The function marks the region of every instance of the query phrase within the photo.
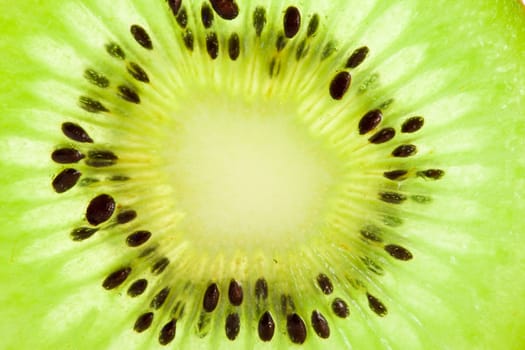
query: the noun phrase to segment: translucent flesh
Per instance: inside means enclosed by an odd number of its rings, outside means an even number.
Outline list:
[[[184,2],[195,40],[194,52],[185,49],[180,30],[164,1],[29,1],[20,3],[1,2],[0,73],[0,183],[1,297],[0,347],[8,349],[156,348],[161,327],[173,317],[177,317],[177,334],[168,347],[215,348],[289,347],[291,343],[279,300],[288,293],[308,327],[304,348],[404,349],[435,348],[469,349],[474,348],[521,349],[525,346],[525,288],[523,243],[525,119],[525,14],[518,1],[478,1],[467,4],[454,1],[271,1],[240,2],[240,17],[230,22],[216,16],[211,30],[203,30],[199,16],[202,2]],[[82,162],[75,166],[87,177],[131,176],[130,182],[103,181],[57,194],[49,184],[65,166],[51,162],[50,153],[58,147],[92,148],[68,140],[59,129],[64,121],[81,124],[101,149],[110,149],[120,156],[117,166],[95,170]],[[139,218],[129,226],[106,226],[85,242],[72,242],[69,231],[85,224],[86,205],[96,194],[110,192],[121,207],[136,209]],[[373,108],[384,108],[385,119],[380,126],[398,129],[409,116],[423,115],[426,123],[419,133],[398,135],[392,142],[374,146],[356,132],[360,117]],[[354,49],[368,45],[371,55],[352,74],[352,86],[341,101],[331,99],[328,86]],[[300,33],[278,54],[274,43],[282,28],[283,11],[292,4],[300,8],[303,20]],[[151,299],[164,285],[173,289],[165,307],[156,312],[152,328],[138,335],[132,328],[137,316],[148,310]],[[129,62],[138,62],[149,73],[151,84],[138,83],[129,77],[124,63],[108,55],[103,47],[110,41],[122,46]],[[139,260],[140,250],[125,246],[125,235],[137,229],[149,229],[158,248],[153,256]],[[210,323],[198,331],[203,293],[210,282],[217,282],[222,295],[217,309],[205,317]],[[100,284],[113,270],[130,263],[134,274],[120,287],[108,292]],[[273,313],[277,331],[271,342],[262,343],[257,334],[257,322],[263,310]],[[309,39],[310,53],[298,62],[295,56],[312,14],[320,14],[320,29]],[[78,97],[87,95],[103,100],[112,112],[93,115],[78,107]],[[314,309],[323,313],[331,326],[330,339],[316,337],[309,318]],[[89,67],[104,73],[112,81],[109,90],[98,90],[81,77]],[[241,281],[246,296],[240,308],[229,305],[226,296],[231,278]],[[152,37],[154,49],[149,52],[132,39],[128,27],[140,23]],[[227,340],[224,329],[225,316],[233,311],[240,313],[241,329],[236,341]],[[255,8],[266,3],[267,22],[261,37],[256,39],[251,17]],[[223,50],[231,32],[239,33],[242,42],[240,58],[233,62]],[[146,294],[132,299],[125,295],[130,282],[144,275],[151,282]],[[117,84],[131,84],[141,96],[138,106],[122,100],[114,90]],[[382,248],[388,242],[409,248],[414,258],[408,262],[395,259]],[[271,293],[267,304],[259,304],[253,293],[255,281],[264,275]],[[220,36],[219,58],[210,60],[203,37],[212,30]],[[405,160],[389,156],[394,147],[410,143],[418,146],[418,154]],[[161,277],[151,277],[147,270],[160,255],[173,261]],[[379,227],[385,241],[382,245],[363,239],[358,231],[370,226]],[[337,318],[329,306],[335,296],[349,303],[350,317]],[[335,290],[329,297],[321,293],[314,279],[323,272],[334,282]],[[369,308],[366,293],[376,296],[388,307],[388,315],[380,317]],[[382,172],[406,167],[412,176],[401,182],[386,180]],[[446,176],[435,181],[413,176],[418,170],[442,168]],[[386,191],[402,194],[410,199],[400,205],[386,203],[377,197]],[[272,57],[282,62],[280,74],[268,76]],[[326,43],[333,42],[337,52],[321,62]],[[179,300],[186,304],[183,317],[172,311]],[[392,216],[403,220],[400,226],[393,225]]]

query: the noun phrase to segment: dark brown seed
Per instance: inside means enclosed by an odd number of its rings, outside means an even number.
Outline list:
[[[393,204],[399,204],[405,201],[407,198],[405,195],[393,192],[381,192],[380,194],[379,192],[380,199],[385,202]]]
[[[87,133],[83,128],[76,124],[70,122],[66,122],[62,124],[62,131],[65,136],[74,141],[80,142],[83,143],[93,143],[93,140]]]
[[[302,344],[306,339],[306,326],[304,322],[295,312],[287,317],[287,328],[288,334],[290,338],[293,343]]]
[[[127,236],[126,240],[126,244],[131,247],[137,247],[143,244],[148,241],[151,236],[151,232],[143,230],[141,230],[133,233]]]
[[[386,252],[387,252],[393,257],[399,260],[406,261],[410,260],[414,257],[413,256],[411,252],[405,248],[401,246],[393,244],[389,244],[391,245],[386,245],[384,248]]]
[[[227,316],[225,324],[225,329],[226,335],[229,340],[235,340],[240,330],[240,318],[238,314],[236,313],[232,313]]]
[[[102,88],[107,88],[110,84],[108,78],[92,69],[86,69],[84,73],[84,78],[89,82],[92,84]]]
[[[100,102],[93,99],[89,97],[84,96],[80,96],[78,102],[80,107],[88,112],[92,113],[109,112],[109,110]]]
[[[171,319],[170,321],[163,326],[160,332],[158,340],[161,345],[167,345],[171,342],[172,342],[175,337],[176,333],[176,321],[175,319]]]
[[[54,190],[58,193],[63,193],[75,186],[81,176],[81,173],[75,169],[71,168],[67,168],[62,171],[53,179],[52,184]]]
[[[106,278],[103,282],[102,286],[106,289],[109,290],[113,289],[119,286],[127,279],[131,272],[132,271],[130,267],[125,267],[113,272],[109,275]]]
[[[320,18],[318,14],[314,14],[310,20],[307,30],[307,36],[310,37],[314,35],[317,31],[319,26]]]
[[[137,214],[135,210],[128,210],[120,212],[117,216],[117,223],[122,224],[128,223],[129,222],[133,220],[137,217]]]
[[[358,134],[363,135],[371,131],[377,127],[380,123],[382,120],[383,116],[380,110],[372,110],[368,112],[360,119],[360,120],[358,128],[360,133]]]
[[[185,45],[188,50],[193,51],[194,43],[193,33],[192,33],[191,29],[186,29],[184,33],[182,34],[183,40]]]
[[[423,127],[424,123],[424,118],[419,116],[415,116],[417,117],[412,117],[408,119],[402,124],[401,131],[404,133],[411,133],[415,132],[419,130]]]
[[[300,28],[301,22],[301,15],[299,10],[293,6],[289,6],[286,10],[283,20],[284,33],[287,38],[293,38],[298,32]]]
[[[335,43],[331,41],[324,46],[324,47],[321,54],[321,61],[325,60],[326,59],[336,52],[337,48],[336,50]]]
[[[253,26],[255,30],[257,38],[258,37],[260,37],[266,23],[266,11],[264,7],[258,7],[254,10],[253,17]]]
[[[295,309],[295,305],[290,295],[283,294],[282,296],[281,294],[281,310],[283,314],[289,313],[288,312],[289,310],[294,311]]]
[[[169,264],[170,263],[169,259],[164,257],[156,261],[154,265],[152,267],[151,271],[154,275],[158,275],[164,271]]]
[[[337,299],[334,299],[331,306],[333,311],[337,316],[341,318],[345,318],[349,316],[349,310],[347,305],[345,301],[339,298],[335,298]]]
[[[182,1],[183,0],[168,0],[168,4],[174,16],[176,16],[181,7]]]
[[[141,103],[140,102],[140,98],[138,94],[128,86],[120,85],[122,86],[118,86],[118,96],[125,100],[126,101],[137,104]]]
[[[311,317],[311,322],[314,329],[318,336],[324,339],[328,338],[330,335],[330,330],[329,325],[327,321],[323,315],[319,312],[317,311],[313,311]]]
[[[124,52],[118,44],[114,43],[109,43],[105,45],[106,50],[110,56],[123,60],[126,58],[124,57],[126,57]]]
[[[97,228],[79,227],[81,228],[76,228],[72,230],[70,234],[73,241],[82,241],[90,237],[98,231],[98,229]]]
[[[127,65],[127,70],[130,75],[137,80],[144,83],[149,83],[150,81],[149,77],[145,70],[138,64],[134,62],[129,62],[128,67]]]
[[[170,292],[170,288],[166,287],[156,294],[150,304],[150,307],[154,309],[158,309],[163,305],[167,298]]]
[[[268,286],[266,281],[264,278],[260,278],[256,281],[255,286],[255,295],[257,299],[263,299],[263,300],[267,299],[268,295]]]
[[[239,57],[240,51],[240,40],[238,34],[234,33],[230,36],[228,43],[228,47],[229,55],[230,59],[234,61]]]
[[[331,294],[333,291],[333,286],[331,280],[324,274],[322,273],[317,276],[317,282],[322,292],[327,295]]]
[[[130,31],[136,42],[140,44],[143,47],[150,50],[153,49],[153,45],[151,39],[149,35],[144,28],[138,25],[135,24],[130,27]]]
[[[371,226],[370,226],[360,230],[361,235],[366,239],[375,242],[382,242],[382,239],[378,234],[379,229],[375,227]]]
[[[391,180],[403,180],[406,176],[408,173],[408,171],[404,170],[395,170],[391,171],[385,172],[384,171],[383,176]]]
[[[286,45],[286,37],[281,34],[277,36],[276,43],[276,48],[278,52],[282,51]]]
[[[65,148],[61,149],[54,150],[51,156],[52,160],[56,162],[56,163],[65,164],[76,163],[85,157],[81,152],[75,149],[69,148]]]
[[[140,333],[146,330],[151,326],[153,319],[154,315],[153,312],[147,312],[138,317],[134,325],[134,330],[139,333]]]
[[[375,313],[380,316],[382,317],[386,315],[388,311],[384,304],[378,299],[372,295],[368,293],[367,294],[368,304],[370,309]]]
[[[385,143],[389,141],[394,138],[395,134],[395,129],[391,128],[392,127],[388,127],[380,130],[379,131],[369,138],[369,142],[373,143],[374,144],[380,144]]]
[[[417,175],[424,178],[429,179],[438,180],[442,178],[445,174],[446,173],[442,170],[438,169],[430,169],[426,170],[417,172]]]
[[[258,332],[259,336],[262,341],[270,341],[273,337],[275,330],[275,324],[273,319],[271,315],[267,310],[261,317],[258,324]]]
[[[220,294],[219,291],[217,284],[213,283],[211,284],[210,284],[205,292],[203,299],[203,308],[206,312],[210,312],[214,311],[218,304]]]
[[[205,28],[209,28],[212,26],[214,17],[213,12],[209,5],[207,3],[203,3],[202,7],[201,8],[201,19],[203,24]]]
[[[396,148],[391,154],[395,157],[408,157],[413,155],[417,153],[417,149],[415,145],[409,144],[405,145],[401,145]]]
[[[184,29],[185,28],[186,28],[188,23],[188,19],[187,12],[185,8],[182,8],[176,17],[176,20],[180,27]]]
[[[145,279],[141,279],[134,281],[128,289],[127,294],[131,297],[136,297],[144,293],[148,285],[148,281]]]
[[[341,71],[332,79],[329,90],[331,97],[335,100],[341,100],[344,96],[350,86],[351,82],[351,74],[345,71]]]
[[[98,168],[103,167],[107,167],[116,164],[118,158],[112,151],[100,150],[88,151],[88,159],[86,160],[86,164],[92,167]]]
[[[218,35],[214,32],[210,32],[206,37],[206,45],[207,51],[210,57],[210,58],[215,59],[217,58],[219,50],[219,44],[217,36]]]
[[[238,6],[234,0],[210,0],[213,8],[218,15],[222,18],[227,20],[231,20],[237,17],[239,13],[239,9]]]
[[[91,200],[87,208],[86,213],[86,218],[89,223],[94,226],[98,225],[108,220],[112,215],[115,209],[116,204],[113,198],[109,195],[105,194],[101,194]]]
[[[237,281],[233,280],[230,283],[228,293],[229,299],[231,304],[235,306],[240,306],[243,300],[243,291],[242,287]]]
[[[352,53],[347,61],[346,66],[346,68],[355,68],[359,66],[366,58],[369,52],[369,48],[365,46],[364,46],[357,49]]]

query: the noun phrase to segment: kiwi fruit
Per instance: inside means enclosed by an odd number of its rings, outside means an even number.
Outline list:
[[[0,83],[1,292],[0,348],[5,349],[324,348],[347,349],[521,349],[525,348],[524,202],[525,181],[525,12],[518,0],[469,1],[241,0],[76,0],[50,1],[26,0],[1,4]]]

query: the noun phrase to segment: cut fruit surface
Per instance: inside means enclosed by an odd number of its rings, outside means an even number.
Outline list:
[[[0,21],[5,32],[0,38],[0,169],[1,308],[0,349],[304,348],[393,349],[523,349],[525,345],[525,258],[524,183],[525,167],[525,11],[519,1],[479,1],[468,4],[452,1],[274,1],[184,0],[50,1],[27,0],[20,4],[1,4]]]

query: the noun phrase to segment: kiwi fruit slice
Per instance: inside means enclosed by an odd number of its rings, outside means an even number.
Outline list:
[[[1,347],[5,349],[303,348],[368,349],[521,349],[525,348],[524,205],[525,143],[525,14],[519,1],[368,1],[116,0],[25,1],[1,4],[0,117],[1,216]]]

